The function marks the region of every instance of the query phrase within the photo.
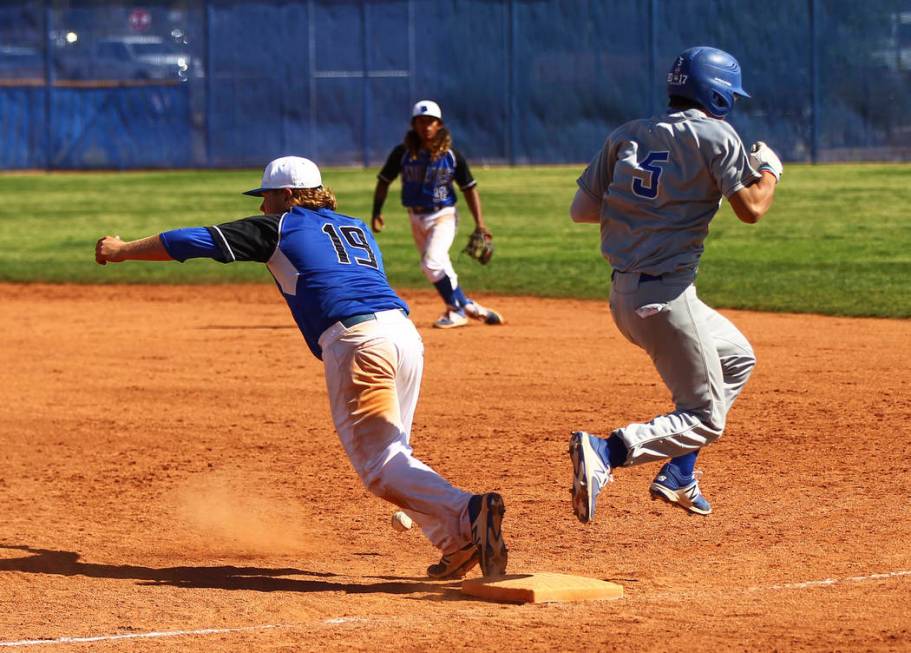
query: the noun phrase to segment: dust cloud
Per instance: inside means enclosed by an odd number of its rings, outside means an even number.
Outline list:
[[[173,494],[176,516],[196,545],[210,553],[245,556],[302,555],[313,552],[313,538],[308,529],[309,518],[300,502],[291,497],[284,497],[267,494],[267,487],[259,484],[251,489],[249,479],[236,479],[224,475],[208,476],[190,482]]]

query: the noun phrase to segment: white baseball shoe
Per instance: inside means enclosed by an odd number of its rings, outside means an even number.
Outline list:
[[[482,321],[486,324],[491,325],[500,325],[506,323],[502,315],[492,309],[483,306],[475,302],[471,302],[464,307],[465,314],[469,317]]]
[[[569,446],[569,453],[573,467],[572,505],[574,513],[581,523],[590,523],[594,519],[597,496],[606,485],[613,481],[609,464],[604,461],[592,445],[593,436],[583,431],[578,431],[571,434]]]
[[[443,313],[441,317],[434,322],[433,327],[443,329],[448,329],[466,326],[469,322],[468,318],[463,311],[450,310]]]

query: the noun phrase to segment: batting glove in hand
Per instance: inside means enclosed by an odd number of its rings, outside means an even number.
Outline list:
[[[774,174],[777,183],[783,174],[783,166],[778,156],[766,143],[760,141],[753,144],[750,151],[749,157],[751,165],[759,172],[768,171]]]

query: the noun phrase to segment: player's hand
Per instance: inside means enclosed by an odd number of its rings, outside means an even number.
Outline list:
[[[124,243],[119,236],[106,236],[99,239],[96,244],[95,251],[96,264],[105,265],[109,262],[122,262],[124,259],[120,250]]]
[[[372,217],[371,222],[371,228],[374,233],[378,233],[382,231],[384,227],[384,220],[381,214],[379,214]]]
[[[759,172],[769,172],[776,178],[776,182],[780,181],[783,171],[783,166],[778,156],[768,145],[761,141],[758,141],[751,146],[749,157],[751,165]]]

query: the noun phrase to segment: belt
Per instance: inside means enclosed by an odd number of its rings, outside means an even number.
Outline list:
[[[350,328],[358,324],[368,321],[377,319],[375,313],[368,313],[348,317],[338,321],[346,328]]]
[[[412,212],[418,214],[428,214],[436,212],[439,209],[432,207],[413,206],[409,207]]]
[[[350,328],[361,323],[378,319],[376,313],[367,313],[365,314],[355,315],[339,320],[339,323],[346,328]],[[407,315],[404,310],[398,309],[403,315]]]

